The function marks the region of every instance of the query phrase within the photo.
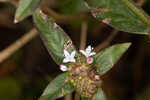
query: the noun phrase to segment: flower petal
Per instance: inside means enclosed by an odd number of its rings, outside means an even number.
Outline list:
[[[91,51],[92,49],[91,45],[89,45],[86,49],[87,51]]]
[[[75,62],[77,61],[73,58],[69,60],[71,61],[69,62]]]
[[[92,47],[90,45],[85,49],[87,50],[85,50],[88,55],[89,55],[92,50]]]
[[[83,50],[80,50],[80,51],[84,56],[88,57],[87,53]]]
[[[74,58],[75,57],[76,51],[74,51],[71,53],[71,57]]]
[[[96,52],[92,52],[88,55],[91,56],[92,56],[96,54]]]
[[[64,50],[64,55],[65,57],[69,57],[70,55],[68,51]]]
[[[70,59],[68,58],[64,58],[63,61],[63,63],[66,63],[70,61]]]

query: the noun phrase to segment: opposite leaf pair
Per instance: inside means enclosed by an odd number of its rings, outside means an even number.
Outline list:
[[[38,29],[41,33],[41,36],[51,56],[52,56],[56,63],[60,65],[64,63],[67,68],[68,72],[64,74],[59,75],[56,79],[51,82],[46,89],[40,99],[41,100],[49,100],[49,99],[61,97],[75,90],[79,93],[82,97],[93,98],[93,100],[100,100],[97,98],[105,98],[102,91],[101,86],[101,82],[100,76],[103,75],[110,70],[113,66],[119,59],[124,52],[129,48],[130,44],[131,43],[125,43],[112,46],[103,50],[96,54],[94,53],[96,52],[92,52],[92,48],[89,46],[85,51],[81,50],[79,51],[82,53],[75,52],[77,51],[71,40],[68,36],[59,26],[55,27],[56,23],[49,17],[45,15],[44,14],[44,18],[42,13],[38,9],[34,14],[33,18],[36,25]],[[93,60],[94,60],[92,64],[88,63],[89,59],[86,59],[92,56]],[[66,51],[63,50],[65,49]],[[64,57],[65,54],[65,59]],[[62,85],[57,85],[60,84]]]

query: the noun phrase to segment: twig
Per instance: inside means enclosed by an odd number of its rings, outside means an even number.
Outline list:
[[[0,0],[0,2],[2,2],[6,3],[7,2],[12,4],[17,7],[18,5],[18,1],[14,0]]]
[[[63,23],[64,24],[69,23],[76,20],[79,21],[80,20],[84,20],[89,18],[86,14],[74,15],[72,15],[66,16],[58,13],[53,10],[52,9],[45,6],[42,6],[40,7],[43,11],[44,12],[50,16],[52,16],[55,20],[57,23]]]
[[[146,0],[137,0],[136,4],[141,7],[142,6],[144,5],[145,1]]]
[[[80,100],[80,96],[76,91],[75,95],[74,99],[75,97],[75,100]]]
[[[104,48],[108,46],[113,39],[117,34],[119,31],[117,30],[113,30],[109,37],[102,43],[101,43],[97,46],[96,47],[94,51],[98,52],[99,51]]]
[[[0,63],[1,63],[8,58],[15,52],[22,47],[36,36],[37,36],[37,30],[36,29],[32,29],[31,31],[27,33],[15,42],[2,51],[0,53]]]
[[[81,28],[80,41],[80,49],[83,49],[81,50],[85,49],[86,44],[87,30],[88,27],[86,22],[83,22]]]
[[[72,93],[70,93],[65,96],[65,100],[72,100]]]
[[[0,0],[0,2],[9,2],[9,0]]]
[[[105,28],[106,27],[108,26],[102,22],[100,22],[99,25],[98,25],[93,29],[91,33],[92,33],[95,38],[97,38],[97,36],[101,34],[101,33]]]

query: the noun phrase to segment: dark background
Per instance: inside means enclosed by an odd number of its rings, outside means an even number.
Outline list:
[[[41,95],[43,90],[52,79],[61,72],[59,68],[49,55],[41,40],[39,36],[37,36],[19,50],[18,50],[10,57],[2,63],[0,63],[0,100],[36,100]],[[103,88],[109,100],[150,100],[150,76],[149,78],[150,70],[150,41],[149,37],[142,35],[132,34],[123,32],[119,32],[112,40],[109,45],[126,42],[132,42],[132,46],[128,50],[114,67],[114,68],[102,77],[104,83]],[[59,15],[59,17],[53,17],[56,19],[56,23],[58,23],[72,39],[77,48],[79,48],[80,42],[81,25],[83,21],[86,21],[88,26],[87,45],[91,45],[94,47],[106,40],[112,33],[113,29],[105,24],[102,23],[93,18],[84,4],[82,0],[43,0],[41,7],[47,6],[51,10]],[[23,21],[15,25],[13,22],[16,7],[13,5],[18,3],[18,0],[6,0],[9,2],[0,2],[0,52],[6,48],[22,36],[27,32],[34,27],[32,17],[29,17]],[[146,12],[150,14],[150,0],[145,1],[142,7]],[[67,19],[62,16],[74,16],[74,19]]]

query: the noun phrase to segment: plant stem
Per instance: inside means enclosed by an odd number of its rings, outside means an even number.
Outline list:
[[[80,49],[84,50],[86,45],[87,36],[87,32],[88,28],[87,22],[82,22],[81,28],[80,41],[80,48],[78,49],[82,50]],[[80,100],[80,96],[76,91],[75,95],[74,99],[75,98],[74,100]]]
[[[65,100],[72,100],[72,93],[68,94],[65,96]]]
[[[80,100],[80,96],[76,91],[75,96],[75,100]]]
[[[0,2],[9,2],[9,0],[0,0]]]
[[[142,6],[144,4],[146,0],[137,0],[136,4],[139,6]]]
[[[7,2],[13,4],[16,8],[18,5],[18,1],[14,0],[0,0],[0,2],[2,2],[6,3]]]
[[[86,41],[87,33],[87,29],[88,27],[86,22],[83,22],[81,28],[80,41],[80,49],[83,49],[81,50],[85,49],[86,45]]]
[[[90,17],[85,14],[75,15],[68,15],[68,16],[60,14],[56,12],[50,8],[49,8],[45,6],[43,6],[39,7],[43,10],[42,11],[48,15],[53,17],[57,23],[61,23],[66,24],[71,23],[73,21],[78,21],[86,19],[90,19],[88,18]]]
[[[0,52],[0,63],[1,63],[8,58],[15,52],[26,44],[30,41],[35,37],[37,36],[37,30],[36,29],[32,29],[32,30],[24,35],[19,39],[13,43],[5,49],[4,50]]]
[[[100,43],[97,47],[96,45],[95,51],[97,52],[103,49],[104,48],[106,48],[117,34],[119,31],[117,30],[113,30],[108,38],[102,43]]]
[[[102,22],[101,22],[94,28],[93,28],[92,32],[91,32],[95,38],[99,37],[99,36],[103,30],[104,29],[108,26]]]

